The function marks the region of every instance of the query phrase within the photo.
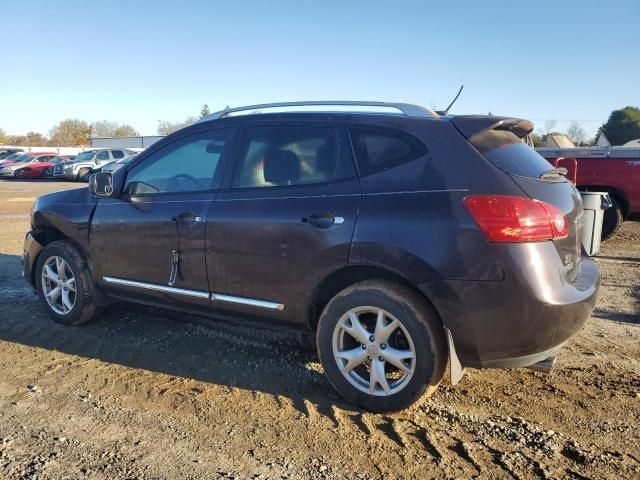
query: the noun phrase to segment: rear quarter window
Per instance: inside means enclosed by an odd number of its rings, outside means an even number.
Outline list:
[[[359,127],[350,127],[349,131],[360,174],[365,175],[388,169],[415,159],[426,154],[428,150],[424,144],[408,133],[393,129],[374,127]]]
[[[549,171],[553,168],[545,159],[513,133],[505,130],[489,130],[471,136],[470,141],[492,164],[511,175],[538,179],[543,174]]]

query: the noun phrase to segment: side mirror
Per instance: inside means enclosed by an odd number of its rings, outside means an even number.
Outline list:
[[[113,180],[111,172],[97,172],[99,173],[92,174],[89,180],[89,189],[91,193],[97,196],[102,197],[108,197],[112,196],[114,191],[113,186]]]

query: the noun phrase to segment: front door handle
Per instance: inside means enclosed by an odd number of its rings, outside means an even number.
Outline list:
[[[315,228],[323,229],[331,227],[333,225],[338,225],[344,223],[344,217],[337,217],[330,213],[323,212],[321,213],[315,213],[303,218],[302,221],[303,223],[307,223]]]
[[[196,215],[190,212],[185,212],[173,217],[172,216],[172,221],[176,222],[178,225],[186,227],[198,223],[202,222],[202,217]]]

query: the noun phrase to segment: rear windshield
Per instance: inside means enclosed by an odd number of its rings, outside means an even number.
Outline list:
[[[531,178],[540,178],[540,176],[554,168],[545,159],[513,133],[505,130],[489,130],[472,136],[469,141],[488,159],[496,166],[502,170],[512,175]]]

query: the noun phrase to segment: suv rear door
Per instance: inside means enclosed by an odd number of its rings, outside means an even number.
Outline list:
[[[278,321],[306,322],[308,302],[314,289],[326,275],[347,265],[350,246],[360,202],[360,188],[352,157],[345,141],[345,132],[329,124],[315,123],[249,123],[244,126],[234,149],[231,166],[225,174],[225,187],[217,197],[207,219],[207,259],[209,282],[213,295],[213,307],[246,315],[269,316]]]

